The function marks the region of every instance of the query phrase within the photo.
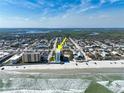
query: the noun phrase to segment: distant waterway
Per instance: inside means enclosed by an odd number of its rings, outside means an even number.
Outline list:
[[[0,75],[0,93],[124,93],[124,74],[122,73],[116,74],[118,73],[92,73],[73,75],[57,75],[36,73],[29,74],[27,73],[21,73],[1,72]]]

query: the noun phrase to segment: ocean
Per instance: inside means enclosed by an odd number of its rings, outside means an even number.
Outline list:
[[[124,93],[124,74],[122,73],[96,73],[72,75],[61,75],[53,74],[55,75],[36,73],[31,74],[15,73],[1,73],[0,76],[0,93]]]

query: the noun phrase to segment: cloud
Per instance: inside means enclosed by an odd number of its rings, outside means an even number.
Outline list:
[[[8,4],[17,6],[30,9],[34,9],[39,7],[40,9],[40,5],[39,4],[41,3],[36,3],[26,0],[4,0],[4,2],[8,3]]]
[[[35,27],[33,28],[38,27],[45,28],[43,27],[49,28],[53,28],[64,27],[62,28],[69,27],[75,28],[78,27],[85,27],[83,28],[92,27],[124,27],[124,19],[122,19],[124,15],[124,14],[120,15],[116,12],[113,13],[101,13],[93,15],[78,15],[73,13],[69,13],[66,15],[60,15],[52,17],[48,17],[44,16],[39,18],[31,19],[33,18],[23,17],[19,17],[17,16],[6,18],[6,20],[2,19],[0,19],[1,20],[0,23],[0,27]],[[119,11],[119,13],[120,13],[124,12],[124,11]]]
[[[122,0],[110,0],[111,3],[114,3],[120,1]]]
[[[9,9],[8,7],[8,11],[10,12],[10,9],[12,9],[11,12],[14,15],[9,15],[9,14],[5,16],[4,15],[0,17],[0,27],[42,27],[124,27],[124,22],[123,18],[124,14],[124,11],[116,11],[115,9],[113,14],[111,10],[110,13],[101,10],[104,9],[104,5],[111,6],[114,4],[116,4],[118,2],[124,2],[121,0],[33,0],[33,3],[32,0],[4,0],[3,2],[5,3],[6,1],[6,4],[11,6],[12,8]],[[0,9],[1,15],[3,11],[4,12],[2,8]],[[95,12],[98,10],[100,10],[100,12]],[[92,11],[92,13],[89,13],[89,11]],[[13,9],[16,7],[18,9]],[[112,7],[107,7],[110,8]],[[120,15],[121,13],[122,15]],[[25,11],[27,12],[24,12]],[[25,14],[26,13],[28,14]]]
[[[35,11],[39,11],[39,13],[44,15],[46,12],[46,16],[47,14],[50,15],[58,15],[60,13],[62,14],[63,12],[63,14],[67,12],[71,12],[70,11],[77,13],[75,12],[79,13],[86,12],[93,9],[98,9],[102,7],[102,5],[107,3],[108,4],[112,4],[118,2],[124,2],[124,1],[120,0],[5,0],[3,1],[12,5],[14,5],[21,8],[24,8],[25,10],[29,9]]]

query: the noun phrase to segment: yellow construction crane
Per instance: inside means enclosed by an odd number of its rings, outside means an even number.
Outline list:
[[[63,43],[59,44],[56,50],[56,62],[59,63],[60,63],[60,57],[61,53],[60,53],[63,47],[63,46],[65,43],[67,39],[66,37],[65,37],[62,42]]]
[[[62,43],[58,45],[57,50],[61,51],[63,47],[63,46],[65,43],[67,39],[66,37],[65,37],[62,42]]]

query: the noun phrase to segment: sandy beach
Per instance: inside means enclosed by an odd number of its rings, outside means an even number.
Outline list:
[[[25,65],[17,66],[19,65],[15,66],[17,65],[13,66],[4,66],[0,67],[0,70],[3,71],[7,71],[11,72],[9,71],[14,72],[12,71],[27,73],[25,72],[32,73],[38,72],[40,73],[59,74],[73,74],[88,73],[123,73],[124,71],[124,61],[122,60],[118,60],[120,61],[92,61],[88,62],[78,63],[77,64],[73,62],[69,63],[61,64],[43,64],[29,65]]]

